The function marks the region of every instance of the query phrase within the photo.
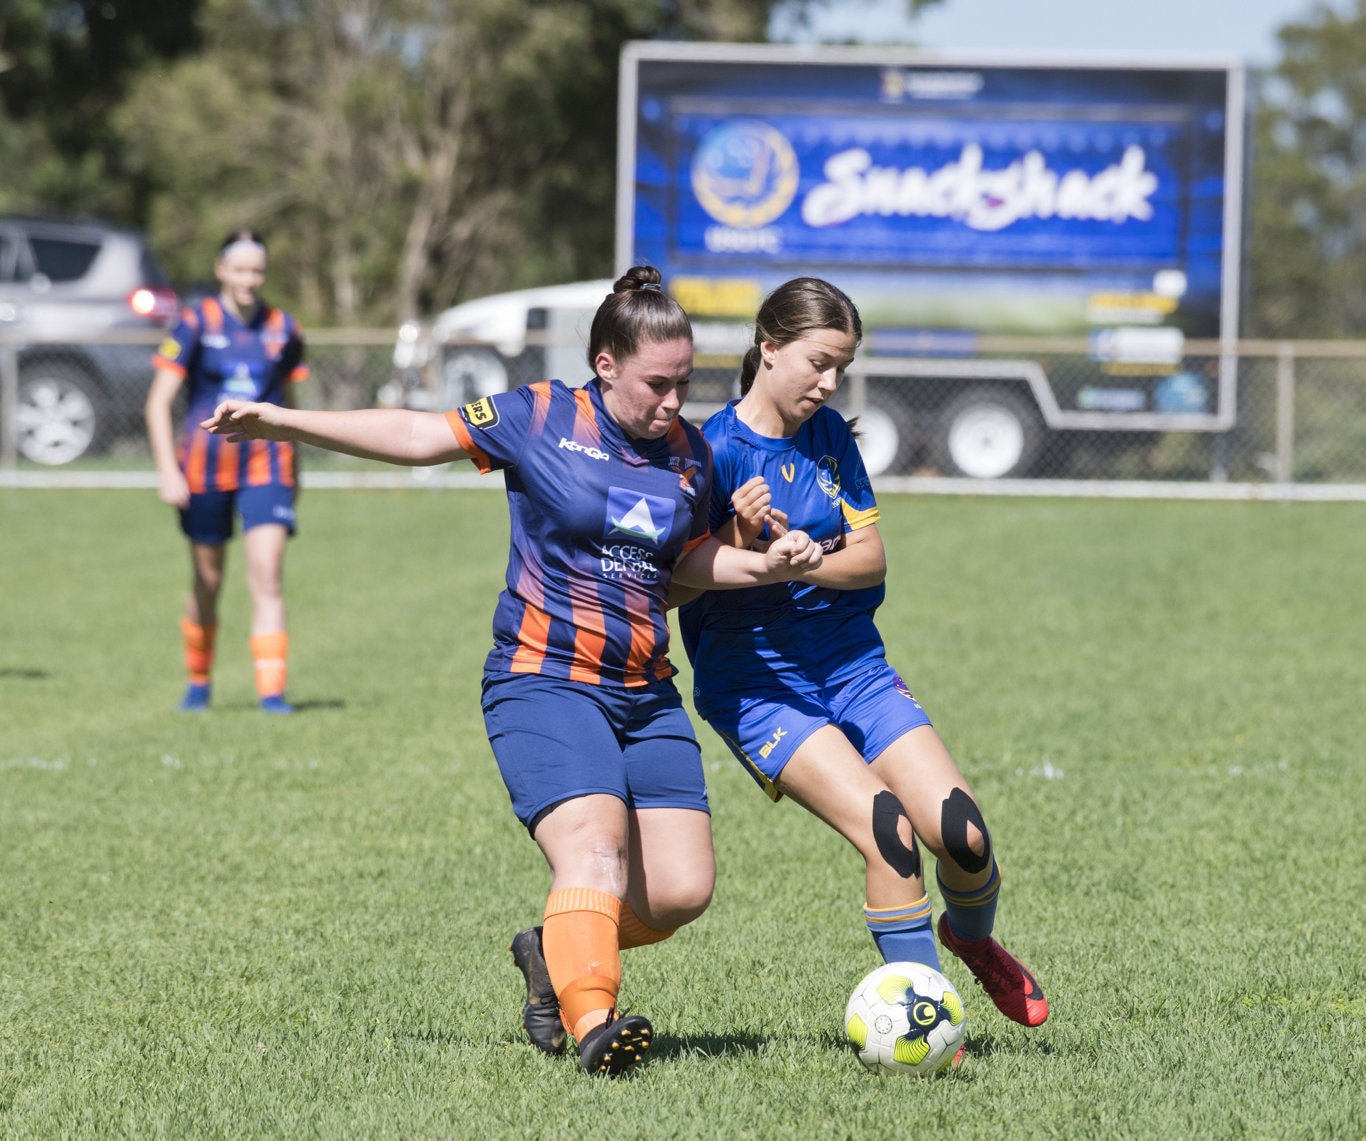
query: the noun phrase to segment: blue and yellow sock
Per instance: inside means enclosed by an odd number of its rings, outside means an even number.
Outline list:
[[[866,922],[884,962],[917,962],[939,969],[940,961],[931,923],[932,913],[928,895],[922,895],[919,899],[902,906],[891,908],[874,908],[865,903],[864,911]]]
[[[992,934],[1001,879],[998,865],[993,858],[991,873],[987,881],[978,888],[959,892],[946,887],[938,868],[935,876],[944,901],[944,909],[953,932],[961,940],[972,942],[988,937]]]

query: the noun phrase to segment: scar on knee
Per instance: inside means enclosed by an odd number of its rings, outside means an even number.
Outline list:
[[[941,804],[941,834],[946,854],[966,872],[975,873],[985,870],[991,858],[991,841],[984,820],[976,803],[962,788],[955,788]],[[969,838],[969,826],[976,829],[980,837],[980,852]]]
[[[874,796],[872,815],[872,831],[879,853],[889,866],[904,878],[912,878],[921,874],[921,861],[913,830],[909,846],[901,838],[898,825],[899,820],[908,818],[899,800],[892,792],[884,790]]]

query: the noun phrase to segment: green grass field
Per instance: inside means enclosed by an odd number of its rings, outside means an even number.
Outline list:
[[[878,958],[861,920],[862,876],[855,852],[789,802],[771,806],[702,725],[720,875],[712,910],[668,943],[626,953],[623,1002],[655,1020],[652,1062],[623,1082],[594,1081],[523,1043],[509,936],[538,918],[547,880],[540,856],[512,816],[483,733],[476,693],[508,530],[501,493],[489,492],[309,492],[289,560],[294,718],[264,718],[253,707],[240,546],[233,549],[213,713],[199,718],[172,713],[182,683],[176,622],[189,564],[170,515],[148,491],[0,491],[0,1137],[145,1137],[1358,1137],[1366,1135],[1366,952],[1363,713],[1366,708],[1366,505],[885,498],[883,530],[893,568],[881,623],[892,653],[982,799],[1005,870],[998,932],[1036,970],[1053,1003],[1047,1026],[1029,1033],[1000,1017],[954,959],[945,964],[969,1006],[969,1058],[957,1075],[931,1082],[870,1076],[841,1042],[846,994]]]

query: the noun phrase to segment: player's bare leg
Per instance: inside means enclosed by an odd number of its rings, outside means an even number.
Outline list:
[[[937,879],[946,906],[938,925],[940,942],[967,965],[995,1005],[1011,1019],[1025,1026],[1039,1026],[1048,1016],[1048,1002],[1034,975],[993,937],[1000,876],[989,831],[970,788],[932,726],[921,726],[901,736],[872,765],[905,804],[917,834],[937,857]]]
[[[272,713],[288,713],[294,710],[283,697],[287,679],[288,642],[287,621],[283,587],[283,560],[288,537],[288,529],[281,524],[263,524],[249,528],[244,535],[248,589],[252,604],[251,647],[255,668],[257,689],[262,709]]]
[[[181,625],[188,684],[179,706],[180,711],[200,712],[208,709],[211,699],[211,679],[218,620],[218,600],[220,596],[226,560],[226,546],[191,542],[192,585],[186,599]]]
[[[650,1043],[652,1028],[644,1016],[619,1014],[615,1007],[621,981],[619,922],[628,883],[628,819],[625,804],[615,796],[596,794],[566,800],[550,811],[536,826],[535,838],[551,867],[552,881],[542,933],[542,952],[566,1028],[578,1042],[580,1066],[586,1073],[617,1077],[641,1060]]]
[[[939,961],[930,923],[930,904],[925,888],[923,869],[911,822],[897,798],[838,728],[826,724],[805,739],[778,775],[777,788],[844,836],[864,857],[866,887],[865,920],[885,961],[919,961],[937,968]]]

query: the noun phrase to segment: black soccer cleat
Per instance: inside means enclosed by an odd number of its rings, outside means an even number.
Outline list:
[[[559,1055],[564,1053],[566,1046],[566,1033],[561,1019],[559,1003],[551,982],[542,949],[542,928],[538,926],[518,932],[512,941],[510,949],[526,983],[526,999],[522,1014],[522,1023],[532,1044],[547,1054]]]
[[[588,1032],[579,1043],[580,1066],[586,1074],[618,1077],[642,1061],[652,1039],[652,1024],[643,1016],[623,1013],[619,1018],[613,1010],[605,1023]]]

